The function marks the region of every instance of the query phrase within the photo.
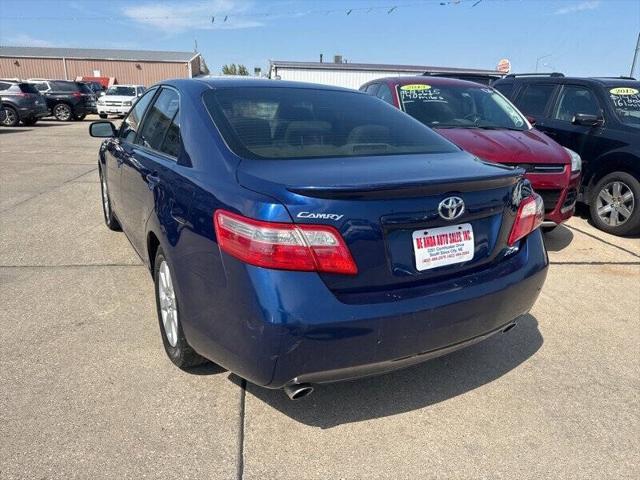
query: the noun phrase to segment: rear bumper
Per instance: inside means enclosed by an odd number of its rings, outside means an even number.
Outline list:
[[[225,310],[226,322],[222,330],[203,319],[184,326],[188,341],[199,353],[258,385],[274,388],[301,382],[331,382],[381,373],[414,364],[477,342],[498,331],[529,310],[535,302],[545,280],[548,262],[540,232],[536,231],[521,242],[519,252],[490,268],[437,283],[413,287],[409,291],[380,294],[385,300],[373,301],[371,294],[350,294],[348,298],[335,296],[316,274],[270,270],[245,265],[230,257],[224,256],[227,285],[223,296],[231,305],[217,305],[215,310]]]
[[[303,374],[286,383],[289,384],[314,383],[327,383],[351,380],[370,376],[383,374],[418,364],[437,357],[442,356],[478,343],[515,325],[517,321],[513,320],[498,328],[490,332],[444,347],[434,350],[423,352],[400,358],[362,365],[359,365],[333,370]]]

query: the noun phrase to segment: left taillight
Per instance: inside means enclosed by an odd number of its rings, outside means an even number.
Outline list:
[[[348,248],[340,234],[334,227],[322,225],[280,223],[259,221],[223,210],[217,210],[214,214],[214,226],[218,242],[221,250],[249,264],[267,268],[300,271],[313,271],[353,275],[357,274],[357,268]]]
[[[522,200],[517,211],[516,219],[514,223],[509,236],[508,243],[511,246],[524,237],[533,231],[541,225],[544,219],[544,204],[542,199],[537,193],[532,193],[530,196]]]

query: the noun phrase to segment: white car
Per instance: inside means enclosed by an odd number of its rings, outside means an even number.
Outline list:
[[[137,98],[145,91],[145,87],[140,85],[115,85],[108,88],[104,94],[98,98],[97,105],[97,110],[100,118],[106,118],[111,114],[121,116],[126,115]]]

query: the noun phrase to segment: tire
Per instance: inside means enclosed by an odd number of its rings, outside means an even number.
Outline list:
[[[108,117],[108,115],[104,113],[100,113],[99,116],[102,119],[107,119]]]
[[[592,190],[591,200],[589,205],[590,209],[591,220],[596,227],[608,233],[619,236],[630,235],[640,233],[640,181],[629,173],[623,172],[612,172],[599,180]]]
[[[64,103],[59,103],[53,106],[52,111],[55,118],[59,121],[71,121],[73,118],[73,113],[71,108],[68,104]]]
[[[79,121],[83,121],[86,116],[86,114],[81,114],[79,115],[74,115],[74,120]]]
[[[18,125],[20,121],[18,113],[16,109],[10,106],[6,106],[4,107],[6,114],[5,118],[2,124],[7,127],[14,127]]]
[[[102,168],[99,168],[99,173],[101,188],[101,196],[103,211],[103,215],[105,224],[110,230],[115,231],[121,231],[121,227],[112,209],[109,194],[108,187],[105,176],[103,173]]]
[[[36,124],[38,120],[38,119],[34,117],[35,118],[31,118],[23,120],[22,123],[26,126],[32,126]]]
[[[160,330],[165,351],[170,360],[179,368],[183,369],[209,362],[193,350],[186,340],[180,321],[180,309],[175,292],[175,280],[172,272],[173,270],[165,256],[163,250],[159,247],[156,254],[154,265],[154,274],[155,292],[157,312]]]

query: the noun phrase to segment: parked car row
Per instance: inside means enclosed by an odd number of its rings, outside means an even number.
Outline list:
[[[550,136],[559,143],[577,152],[583,160],[583,173],[578,198],[589,206],[593,223],[602,230],[617,235],[640,233],[640,82],[634,79],[622,77],[612,78],[582,78],[566,77],[561,74],[546,75],[510,75],[494,83],[494,87],[514,102],[519,109],[533,120],[535,128]]]
[[[377,79],[364,85],[360,88],[403,110],[463,148],[483,159],[509,165],[517,165],[527,170],[527,177],[544,200],[546,228],[551,228],[573,215],[577,200],[589,205],[592,222],[599,228],[615,235],[640,234],[640,82],[629,78],[570,78],[560,74],[508,75],[492,83],[493,88],[459,80],[433,77]],[[515,101],[516,109],[507,99]]]
[[[27,126],[33,125],[43,117],[52,116],[61,121],[83,120],[87,114],[98,114],[104,119],[109,113],[121,116],[126,114],[137,97],[144,91],[144,87],[139,85],[118,85],[96,95],[96,82],[83,82],[59,80],[31,79],[26,81],[0,80],[0,93],[3,109],[5,113],[0,123],[5,126],[16,126],[20,123]]]

